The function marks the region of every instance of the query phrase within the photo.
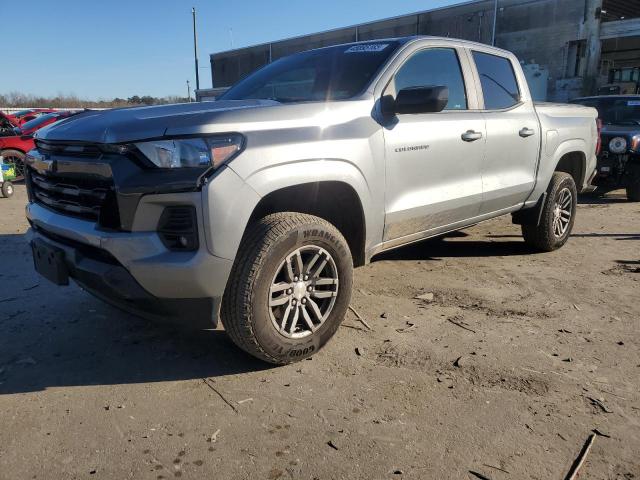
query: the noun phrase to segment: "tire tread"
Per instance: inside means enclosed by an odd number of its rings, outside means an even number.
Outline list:
[[[342,239],[346,243],[341,233],[332,224],[321,218],[306,214],[291,212],[282,212],[268,215],[258,220],[249,227],[240,245],[224,296],[221,309],[221,319],[225,329],[232,340],[236,345],[248,353],[267,362],[277,364],[291,363],[292,360],[283,360],[267,353],[258,341],[254,332],[252,313],[252,295],[259,272],[265,261],[272,246],[282,237],[302,225],[312,223],[321,225],[337,237]]]
[[[565,182],[569,179],[575,203],[577,193],[573,179],[570,174],[563,172],[555,172],[553,175],[547,190],[547,195],[541,216],[539,224],[528,224],[522,225],[522,233],[525,243],[541,251],[549,252],[561,247],[566,242],[566,238],[559,243],[550,227],[549,227],[553,214],[553,210],[554,200],[558,191]],[[575,218],[575,206],[572,216]]]
[[[640,202],[640,179],[633,184],[626,187],[626,192],[627,198],[629,201],[636,202]]]

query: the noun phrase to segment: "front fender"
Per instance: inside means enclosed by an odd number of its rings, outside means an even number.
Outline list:
[[[206,241],[211,254],[228,259],[234,259],[246,227],[253,212],[262,197],[281,189],[304,184],[327,181],[343,182],[353,188],[360,200],[364,215],[367,234],[366,249],[371,245],[369,239],[382,235],[383,222],[374,220],[379,216],[369,214],[373,208],[371,189],[361,171],[352,163],[338,159],[310,159],[286,162],[260,169],[254,172],[244,180],[229,166],[219,173],[203,190],[203,209]]]

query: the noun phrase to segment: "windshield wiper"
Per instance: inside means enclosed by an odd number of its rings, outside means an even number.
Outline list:
[[[280,103],[291,103],[296,102],[305,101],[306,99],[302,97],[270,97],[266,99],[276,101]]]

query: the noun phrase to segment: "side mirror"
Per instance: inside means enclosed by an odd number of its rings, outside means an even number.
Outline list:
[[[436,113],[441,111],[446,107],[449,97],[449,91],[447,86],[421,86],[405,88],[399,91],[394,102],[394,113],[399,114]]]

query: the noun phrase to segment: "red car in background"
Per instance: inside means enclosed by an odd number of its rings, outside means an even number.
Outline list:
[[[15,172],[18,179],[21,179],[24,175],[24,159],[27,152],[34,148],[33,134],[38,130],[53,123],[73,115],[80,112],[58,111],[42,115],[13,129],[14,135],[0,137],[0,154],[4,159],[4,163],[13,163],[15,167]]]
[[[13,135],[13,129],[18,126],[14,121],[14,120],[0,110],[0,136]]]
[[[27,109],[19,111],[13,114],[4,114],[11,122],[18,126],[22,125],[43,115],[57,112],[53,109],[43,108],[35,108],[33,109]]]

